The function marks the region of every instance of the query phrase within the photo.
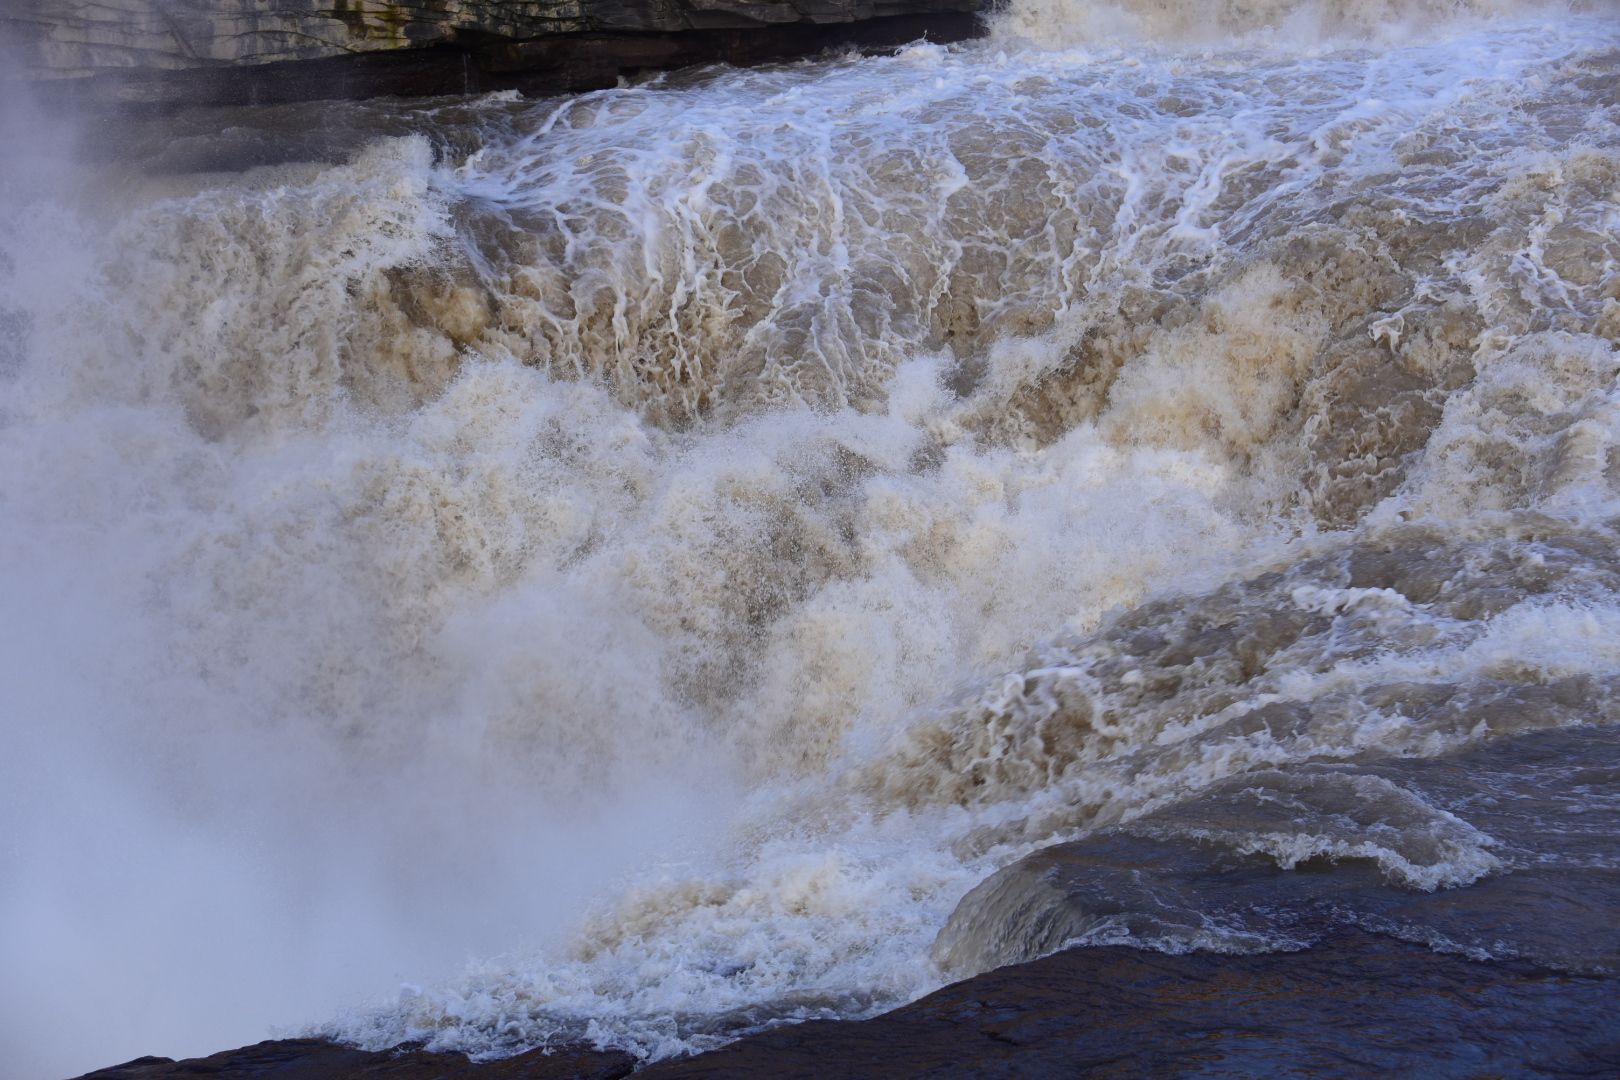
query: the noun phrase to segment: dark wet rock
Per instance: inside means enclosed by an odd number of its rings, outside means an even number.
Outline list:
[[[817,1021],[777,1028],[695,1057],[657,1064],[635,1074],[646,1080],[765,1077],[837,1078],[1239,1076],[1357,1077],[1384,1074],[1434,1077],[1613,1077],[1620,1068],[1619,980],[1553,972],[1517,961],[1480,962],[1348,928],[1303,951],[1243,956],[1204,953],[1169,955],[1115,946],[1075,949],[964,980],[890,1013],[861,1022]],[[340,1078],[608,1078],[629,1074],[627,1056],[575,1051],[546,1056],[539,1052],[474,1066],[459,1056],[416,1050],[370,1053],[307,1040],[267,1043],[187,1063],[148,1058],[89,1075],[82,1080],[167,1080],[206,1076],[224,1080],[336,1080]]]
[[[10,43],[6,66],[47,83],[49,95],[82,102],[165,107],[193,104],[261,104],[312,99],[481,92],[508,89],[547,93],[610,87],[623,74],[719,61],[744,64],[813,54],[834,46],[889,47],[924,37],[946,42],[974,35],[986,0],[294,0],[269,6],[251,0],[117,0],[99,5],[70,0],[19,0],[0,11],[0,43]]]
[[[459,1053],[431,1053],[413,1045],[373,1053],[314,1039],[292,1039],[266,1042],[197,1059],[177,1061],[159,1057],[146,1057],[86,1075],[79,1080],[183,1080],[189,1078],[276,1080],[451,1080],[474,1077],[484,1080],[616,1080],[633,1072],[635,1061],[630,1055],[615,1051],[600,1051],[585,1047],[567,1047],[549,1051],[538,1049],[499,1061],[475,1065]]]
[[[699,1057],[655,1066],[638,1075],[654,1080],[759,1076],[837,1078],[983,1077],[1368,1076],[1386,1072],[1430,1077],[1521,1076],[1609,1076],[1620,1066],[1620,1020],[1609,1007],[1619,983],[1565,976],[1509,964],[1484,964],[1357,932],[1347,932],[1304,952],[1253,956],[1167,955],[1117,947],[1072,950],[958,983],[887,1015],[859,1023],[814,1022],[756,1035]]]
[[[1174,949],[1213,948],[1247,952],[1304,946],[1351,925],[1466,955],[1524,960],[1571,974],[1611,975],[1620,970],[1620,867],[1612,854],[1620,845],[1620,801],[1612,780],[1620,773],[1620,728],[1580,726],[1510,736],[1452,755],[1309,765],[1241,774],[1125,826],[1041,850],[992,875],[964,897],[934,945],[937,960],[958,977],[1032,958],[1077,941],[1142,943]]]
[[[963,971],[1029,957],[1102,929],[1102,940],[1285,950],[1244,955],[1215,951],[1158,952],[1115,944],[1078,948],[985,971],[872,1020],[781,1025],[706,1054],[653,1065],[635,1074],[653,1080],[768,1076],[790,1078],[1250,1076],[1605,1077],[1620,1075],[1620,925],[1620,873],[1612,858],[1620,832],[1620,728],[1577,726],[1530,732],[1437,758],[1387,758],[1250,772],[1120,828],[1045,849],[994,875],[966,898],[939,939],[940,960]],[[483,1064],[409,1047],[375,1054],[311,1040],[291,1040],[178,1063],[152,1057],[90,1075],[98,1080],[162,1080],[201,1076],[281,1080],[620,1077],[635,1067],[628,1055],[573,1048]],[[1484,876],[1453,888],[1412,887],[1430,869],[1470,857],[1470,846],[1486,839]],[[1243,836],[1321,838],[1325,848],[1286,842],[1279,849],[1309,856],[1288,869]],[[1333,847],[1336,828],[1380,843]]]

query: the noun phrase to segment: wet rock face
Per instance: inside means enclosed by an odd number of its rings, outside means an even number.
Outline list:
[[[634,1074],[645,1080],[685,1078],[899,1078],[955,1076],[1039,1078],[1173,1076],[1364,1076],[1382,1073],[1444,1077],[1499,1075],[1538,1077],[1612,1076],[1620,1065],[1620,1021],[1612,1008],[1615,983],[1611,978],[1571,976],[1516,962],[1486,964],[1349,929],[1305,951],[1251,956],[1167,955],[1121,947],[1081,948],[978,976],[867,1022],[817,1021],[777,1028],[695,1057],[655,1064]],[[335,1080],[349,1078],[499,1080],[504,1077],[610,1079],[630,1074],[627,1055],[536,1052],[477,1066],[461,1057],[412,1049],[369,1053],[311,1040],[291,1040],[183,1062],[147,1058],[89,1075],[82,1080],[163,1080],[207,1076],[217,1080]]]
[[[379,94],[464,92],[508,88],[573,91],[611,83],[622,72],[719,60],[743,63],[811,52],[839,43],[892,44],[926,35],[950,41],[972,34],[984,0],[283,0],[271,6],[255,0],[17,0],[0,13],[0,39],[9,67],[37,78],[82,80],[92,100],[152,104],[211,101],[252,103]],[[291,71],[253,70],[299,61]]]
[[[1613,854],[1620,831],[1620,801],[1613,782],[1620,773],[1620,741],[1613,726],[1578,726],[1506,737],[1474,749],[1430,759],[1401,757],[1248,772],[1119,828],[1039,851],[994,874],[965,897],[936,942],[936,959],[958,977],[1025,960],[1075,944],[1126,943],[1171,951],[1255,952],[1306,948],[1350,925],[1476,959],[1517,960],[1573,975],[1613,975],[1620,967],[1620,931],[1611,914],[1620,903],[1620,866]],[[1515,709],[1536,707],[1526,698]]]
[[[1352,930],[1305,952],[1237,957],[1208,954],[1166,955],[1116,947],[1076,949],[955,984],[892,1013],[861,1023],[813,1022],[764,1033],[694,1058],[652,1067],[638,1076],[668,1080],[679,1077],[917,1077],[1368,1076],[1386,1072],[1437,1077],[1606,1075],[1620,1064],[1620,1023],[1599,1003],[1615,989],[1612,980],[1555,975],[1516,965],[1487,965]]]
[[[486,1080],[617,1080],[632,1073],[636,1060],[627,1053],[576,1046],[534,1051],[479,1066],[457,1053],[434,1053],[410,1045],[374,1053],[315,1039],[289,1039],[264,1042],[198,1059],[178,1061],[161,1057],[145,1057],[88,1074],[79,1080],[178,1080],[191,1077],[254,1078],[261,1080],[338,1080],[349,1077],[365,1077],[371,1080],[451,1080],[470,1077]]]

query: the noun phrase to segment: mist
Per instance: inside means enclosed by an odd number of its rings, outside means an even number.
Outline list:
[[[1350,49],[1257,43],[1245,14],[1229,51],[1182,47],[1193,7],[1050,49],[999,40],[625,85],[580,97],[222,108],[116,121],[6,94],[0,237],[0,926],[0,1050],[32,1075],[63,1075],[143,1054],[192,1055],[290,1030],[382,1049],[410,1040],[484,1056],[583,1037],[651,1059],[700,1050],[776,1020],[871,1015],[943,984],[931,947],[969,889],[1043,846],[1183,803],[1257,769],[1305,775],[1376,750],[1426,757],[1510,734],[1423,689],[1442,679],[1510,702],[1555,679],[1577,680],[1559,708],[1501,708],[1534,727],[1602,713],[1613,668],[1614,371],[1613,194],[1612,20],[1490,22],[1492,5],[1410,3],[1434,33],[1386,43],[1378,3],[1351,8]],[[1384,803],[1411,828],[1379,857],[1425,889],[1498,873],[1471,832],[1427,863],[1406,858],[1443,819],[1397,793]],[[1271,840],[1263,815],[1231,843],[1273,853],[1363,851],[1357,831]],[[1061,5],[1032,4],[1008,15],[1071,24]]]
[[[464,682],[498,660],[523,665],[513,633],[573,664],[594,659],[499,610],[469,611],[423,663],[450,668],[417,678],[391,670],[400,646],[346,574],[315,556],[222,584],[208,579],[223,568],[199,547],[235,502],[273,501],[283,485],[349,465],[299,437],[226,445],[199,435],[173,385],[140,369],[167,344],[143,335],[124,306],[131,285],[109,286],[133,251],[120,247],[104,200],[127,170],[104,150],[114,119],[71,115],[6,87],[0,188],[0,711],[6,733],[0,776],[0,1054],[18,1076],[64,1076],[141,1055],[189,1056],[323,1021],[345,1007],[391,999],[403,984],[447,979],[472,958],[548,947],[626,867],[693,848],[725,821],[723,763],[675,777],[638,766],[610,777],[550,747],[492,753],[482,726],[488,693]],[[344,640],[325,689],[309,640]],[[352,419],[356,440],[385,437],[370,420]]]

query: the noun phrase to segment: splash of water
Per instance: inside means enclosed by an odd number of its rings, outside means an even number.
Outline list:
[[[187,152],[248,143],[299,148],[298,109],[194,119],[189,141],[132,133],[124,158],[6,203],[0,453],[6,714],[22,718],[1,806],[17,840],[4,890],[9,1029],[49,1033],[138,992],[148,1004],[83,1062],[248,1038],[406,979],[442,981],[324,1028],[378,1046],[413,1037],[482,1054],[574,1035],[664,1056],[782,1018],[864,1014],[926,991],[947,976],[933,942],[961,897],[990,872],[1052,841],[1129,823],[1239,777],[1388,753],[1426,757],[1531,728],[1614,720],[1616,343],[1620,336],[1620,176],[1615,23],[1602,18],[1452,24],[1409,46],[1186,50],[1187,11],[1152,5],[1119,17],[1171,45],[1043,50],[992,42],[653,83],[564,100],[353,107],[396,132],[319,159],[218,174],[174,168]],[[1327,853],[1370,858],[1411,888],[1459,885],[1494,872],[1491,838],[1397,790],[1385,815],[1288,833],[1261,821],[1237,841],[1287,864]],[[1300,22],[1317,9],[1229,5],[1222,33]],[[1350,33],[1389,25],[1387,4],[1335,15]],[[441,975],[462,954],[502,951],[453,983]]]

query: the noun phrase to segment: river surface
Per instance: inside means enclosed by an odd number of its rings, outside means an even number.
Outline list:
[[[981,41],[754,69],[686,72],[565,99],[486,97],[191,111],[158,119],[59,118],[43,103],[9,102],[0,206],[0,945],[0,1050],[29,1074],[59,1075],[151,1052],[181,1057],[287,1030],[496,1055],[580,1037],[659,1060],[786,1020],[873,1015],[972,973],[1078,942],[1237,953],[1307,948],[1322,925],[1352,925],[1450,951],[1605,976],[1620,956],[1620,249],[1620,7],[1399,0],[1346,4],[1015,1]]]

